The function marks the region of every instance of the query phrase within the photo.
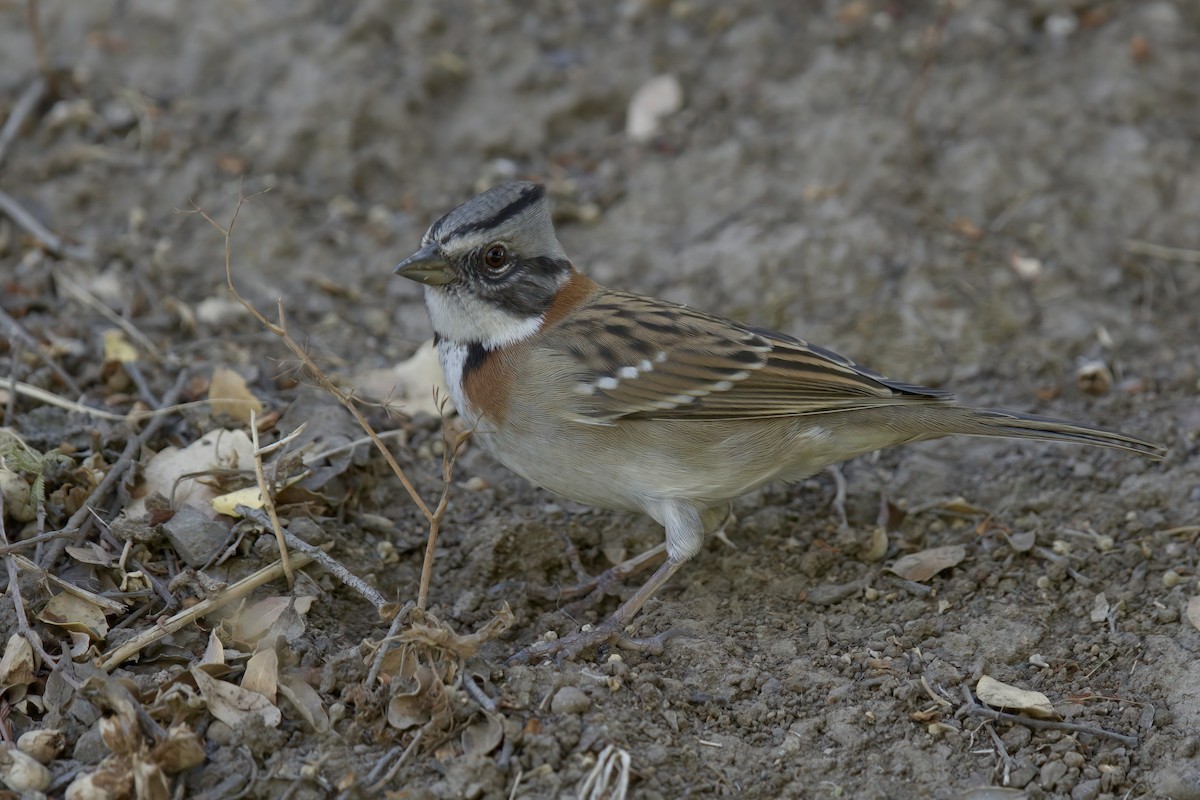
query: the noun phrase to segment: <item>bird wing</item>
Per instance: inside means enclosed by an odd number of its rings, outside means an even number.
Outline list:
[[[610,424],[619,419],[733,419],[799,416],[899,405],[943,403],[953,399],[948,392],[889,380],[831,351],[774,331],[750,327],[686,307],[642,296],[606,290],[549,331],[545,344],[568,358],[576,382],[576,419],[595,424]]]

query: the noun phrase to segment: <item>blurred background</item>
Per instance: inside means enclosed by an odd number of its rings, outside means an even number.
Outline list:
[[[345,376],[402,362],[430,335],[418,287],[391,275],[432,220],[488,185],[515,178],[546,181],[555,200],[560,237],[578,267],[603,283],[690,304],[822,343],[894,378],[952,387],[967,400],[1089,420],[1170,442],[1179,455],[1172,472],[1150,476],[1119,456],[1034,449],[1018,460],[1011,444],[936,443],[863,469],[862,483],[921,501],[972,491],[972,502],[1007,504],[1062,522],[1073,513],[1120,530],[1130,506],[1151,515],[1145,529],[1195,524],[1200,358],[1200,4],[1186,0],[894,0],[527,2],[468,0],[267,1],[100,0],[23,2],[0,0],[0,119],[20,118],[0,143],[0,305],[43,341],[75,342],[62,355],[87,392],[101,380],[97,315],[58,283],[64,275],[186,364],[231,364],[264,394],[287,388],[280,346],[226,296],[222,237],[189,209],[228,221],[240,193],[259,194],[241,212],[232,247],[240,288],[267,310],[283,297],[294,327],[323,365]],[[925,797],[999,779],[962,741],[926,738],[901,698],[886,730],[861,721],[873,705],[817,707],[846,672],[829,664],[859,626],[877,643],[902,630],[895,618],[833,622],[795,648],[778,637],[797,628],[796,594],[760,574],[805,520],[826,519],[827,483],[756,498],[779,506],[750,529],[773,535],[743,552],[707,551],[683,580],[694,612],[742,643],[668,657],[653,688],[611,701],[608,736],[635,748],[643,796],[676,797],[698,781],[715,794],[808,791],[826,776],[856,796],[906,796],[870,777],[887,773]],[[1033,795],[1096,797],[1160,792],[1195,755],[1196,711],[1173,686],[1200,686],[1182,654],[1175,671],[1128,690],[1142,702],[1180,714],[1156,746],[1118,759],[1120,778],[1103,778],[1072,762],[1043,776],[1044,747],[1011,741]],[[438,598],[448,619],[474,625],[492,600],[461,593],[499,579],[479,563],[550,501],[475,456],[463,475],[481,474],[502,490],[483,506],[463,502],[459,530],[490,514],[475,561],[446,561]],[[552,763],[527,796],[567,791],[599,736],[581,743],[578,720],[566,735],[527,738],[514,757],[529,770]],[[799,704],[760,693],[769,676],[823,674],[823,690]],[[980,651],[1018,671],[1030,652],[969,643],[944,656],[966,675]],[[1071,639],[1079,615],[1049,603],[1035,635]],[[477,775],[480,796],[508,796],[512,769]],[[564,622],[520,608],[517,641]],[[412,780],[450,796],[465,785],[415,765]],[[851,502],[852,521],[872,523],[879,496],[865,491]],[[783,754],[795,762],[784,778],[765,779],[762,765]],[[1055,488],[1063,510],[1012,500]],[[976,608],[958,623],[981,642],[1000,622],[971,627]],[[781,628],[755,634],[745,617],[771,614]],[[918,756],[881,749],[880,742],[919,742]],[[1032,452],[1049,459],[1036,473],[1014,470]],[[710,699],[667,713],[670,702],[699,693]],[[694,744],[698,736],[727,743],[725,752]],[[1130,605],[1159,601],[1156,583]],[[1035,603],[1022,580],[1013,603]],[[173,377],[163,370],[148,377],[161,390]],[[1122,586],[1138,557],[1113,575]]]

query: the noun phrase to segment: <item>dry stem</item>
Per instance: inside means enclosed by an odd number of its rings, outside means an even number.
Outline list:
[[[150,644],[184,628],[196,620],[246,596],[257,588],[284,575],[284,568],[281,561],[276,561],[228,587],[216,596],[202,601],[193,606],[178,613],[140,634],[102,657],[100,668],[108,672]],[[300,568],[313,560],[308,554],[296,553],[292,555],[293,568]]]

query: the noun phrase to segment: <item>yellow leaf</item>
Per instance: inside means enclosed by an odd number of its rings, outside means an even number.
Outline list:
[[[124,363],[137,361],[139,356],[136,350],[126,337],[124,332],[119,329],[109,329],[104,332],[104,361]]]
[[[251,413],[260,414],[263,409],[263,405],[248,388],[245,381],[236,371],[222,367],[214,370],[209,389],[209,399],[214,416],[225,415],[244,423],[249,423]]]

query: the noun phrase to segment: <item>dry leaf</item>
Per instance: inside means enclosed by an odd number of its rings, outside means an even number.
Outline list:
[[[387,408],[396,408],[408,415],[423,412],[436,415],[440,412],[435,397],[435,389],[438,398],[449,399],[450,395],[433,341],[429,339],[422,343],[410,358],[394,367],[366,371],[355,377],[354,384],[358,392],[366,397],[386,401]],[[447,412],[454,410],[451,400],[447,405]]]
[[[68,631],[85,634],[93,641],[103,640],[107,634],[109,629],[103,609],[96,605],[73,594],[63,592],[52,597],[37,617],[40,621],[63,628]]]
[[[186,504],[208,511],[212,500],[218,493],[202,482],[203,473],[249,467],[253,465],[253,446],[248,434],[240,430],[213,430],[183,449],[167,447],[154,456],[143,470],[143,480],[134,493],[135,499],[128,507],[125,514],[132,519],[146,515],[146,498],[155,493],[165,496],[175,508]]]
[[[17,745],[18,749],[43,764],[47,764],[59,755],[65,747],[66,737],[60,729],[44,729],[27,731],[18,738]]]
[[[987,514],[987,510],[977,506],[960,496],[958,496],[942,504],[942,509],[953,514],[972,515]]]
[[[491,717],[486,717],[482,720],[472,724],[465,728],[462,734],[461,741],[464,754],[468,756],[481,756],[486,755],[498,747],[503,739],[503,727],[499,720]]]
[[[409,691],[395,693],[389,702],[387,713],[388,723],[399,730],[405,730],[425,724],[439,714],[447,710],[447,701],[443,684],[434,671],[428,667],[422,666],[417,669],[415,677],[416,687]]]
[[[975,691],[980,701],[992,707],[1013,709],[1026,713],[1030,716],[1043,719],[1057,719],[1061,718],[1045,695],[1036,691],[1023,689],[1003,683],[985,675],[978,681]]]
[[[1186,616],[1195,628],[1200,629],[1200,596],[1194,596],[1189,599],[1186,609]]]
[[[962,545],[951,545],[926,550],[903,556],[887,569],[903,578],[917,582],[924,582],[939,572],[960,563],[965,559],[966,551]]]
[[[214,416],[225,415],[244,424],[249,424],[252,411],[255,415],[260,415],[263,409],[263,404],[248,388],[244,378],[232,369],[221,367],[214,370],[209,387],[209,398],[211,411]]]
[[[242,515],[238,510],[238,506],[244,506],[251,509],[261,509],[264,505],[264,499],[258,487],[252,486],[230,492],[213,498],[211,502],[212,509],[218,514],[233,517],[241,517]],[[305,473],[299,473],[288,478],[277,490],[278,491],[293,485],[305,477]]]
[[[0,695],[11,704],[25,696],[27,686],[35,680],[37,668],[36,658],[32,646],[20,633],[12,633],[7,641],[3,655],[0,659]]]
[[[881,525],[877,525],[873,529],[867,542],[859,552],[859,559],[866,562],[873,562],[881,560],[886,556],[889,545],[889,539],[887,529]]]
[[[1016,552],[1024,553],[1030,551],[1036,543],[1036,533],[1031,531],[1015,533],[1009,533],[1002,530],[1002,534],[1012,549]]]
[[[0,467],[0,497],[3,501],[4,512],[17,522],[29,522],[36,519],[37,507],[32,489],[32,485],[22,477],[19,473],[7,468]]]
[[[228,725],[236,731],[248,724],[256,717],[269,727],[277,727],[283,718],[279,709],[261,694],[247,690],[233,684],[213,678],[197,667],[191,667],[190,672],[198,687],[210,712],[215,717]]]
[[[237,610],[227,621],[230,627],[230,636],[234,641],[253,647],[270,633],[271,637],[281,636],[287,641],[292,641],[304,632],[303,615],[307,613],[316,599],[311,596],[292,597],[284,596],[269,597]]]
[[[11,749],[6,745],[0,748],[0,782],[15,792],[24,793],[42,792],[49,787],[53,777],[51,772],[36,759],[17,749]]]
[[[90,542],[83,545],[70,545],[65,548],[66,552],[76,560],[86,564],[105,567],[113,565],[115,561],[115,556],[98,543]]]
[[[133,787],[133,779],[127,764],[122,762],[106,760],[95,771],[77,776],[67,788],[65,794],[65,800],[112,800],[129,797]]]
[[[1010,256],[1010,266],[1019,277],[1027,281],[1031,281],[1040,277],[1043,271],[1043,264],[1038,258],[1026,257],[1014,252]]]
[[[278,681],[279,660],[277,652],[269,647],[256,653],[248,660],[241,684],[241,688],[260,693],[273,703],[276,701]]]
[[[327,732],[331,726],[328,715],[318,692],[296,673],[290,673],[285,675],[279,685],[279,693],[289,701],[300,715],[315,732],[322,733]]]
[[[171,727],[167,732],[166,738],[155,746],[151,753],[152,760],[161,767],[165,773],[174,774],[200,765],[206,760],[205,751],[195,732],[183,724]]]
[[[218,636],[215,628],[210,634],[206,650],[200,661],[200,665],[225,665],[225,648]]]

